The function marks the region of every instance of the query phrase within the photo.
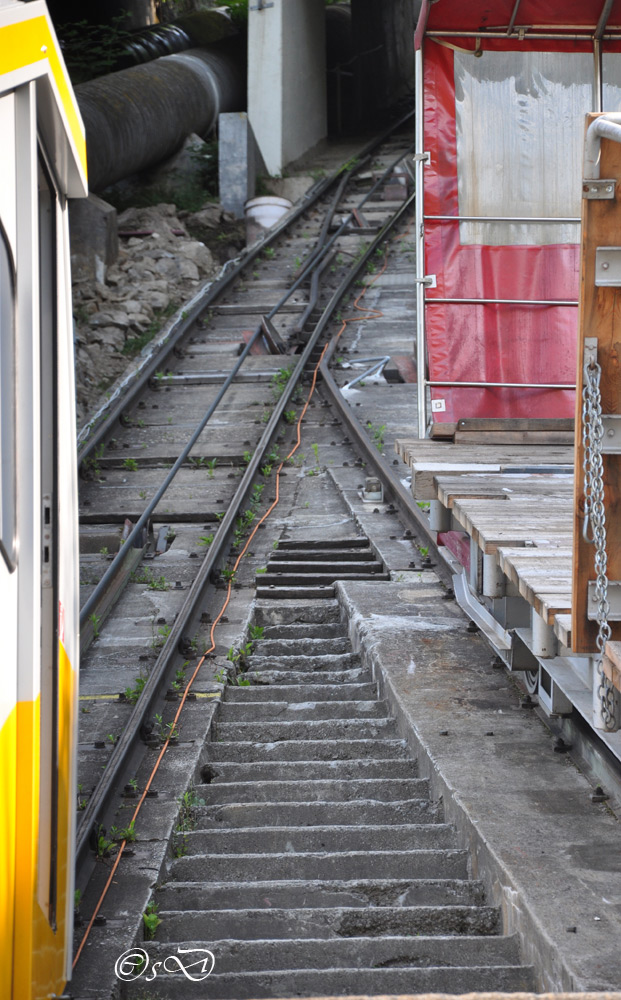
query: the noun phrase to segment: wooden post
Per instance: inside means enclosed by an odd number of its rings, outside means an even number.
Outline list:
[[[604,415],[621,413],[621,287],[595,287],[595,260],[597,247],[621,247],[621,144],[602,138],[599,176],[603,179],[615,179],[617,183],[613,200],[582,199],[582,236],[576,409],[573,588],[572,597],[572,648],[575,653],[596,653],[597,623],[588,621],[587,614],[588,581],[595,581],[594,560],[594,546],[583,540],[584,501],[582,389],[583,385],[584,343],[586,337],[598,339],[597,360],[602,369],[601,382],[602,411]],[[607,455],[603,458],[607,538],[608,580],[621,580],[621,455]],[[621,639],[621,622],[611,623],[613,639]],[[586,118],[586,129],[599,115],[590,113]]]

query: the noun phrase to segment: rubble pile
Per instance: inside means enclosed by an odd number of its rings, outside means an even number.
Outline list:
[[[223,258],[236,255],[240,241],[227,242],[227,227],[232,221],[219,205],[209,205],[197,213],[178,212],[174,204],[160,204],[146,208],[130,208],[118,215],[119,248],[116,262],[107,266],[100,265],[95,276],[79,266],[74,266],[73,301],[76,341],[76,383],[78,419],[79,425],[96,406],[105,393],[149,341],[162,329],[174,312],[207,281],[218,273]],[[210,232],[215,240],[220,240],[218,261],[202,239],[194,238]]]

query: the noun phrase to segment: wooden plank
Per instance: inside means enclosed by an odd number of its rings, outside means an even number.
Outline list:
[[[603,666],[604,673],[618,691],[621,691],[621,642],[615,641],[610,641],[606,644],[602,667]]]
[[[498,474],[501,470],[498,464],[463,464],[457,463],[417,462],[412,465],[412,472],[411,491],[416,500],[430,500],[436,498],[436,490],[435,481],[438,475],[449,471],[454,476],[468,476],[472,474]]]
[[[428,439],[418,439],[398,436],[395,440],[395,449],[397,453],[406,456],[408,462],[427,460],[431,461],[456,460],[463,462],[472,461],[492,461],[505,464],[534,465],[546,465],[573,464],[573,449],[567,446],[543,445],[535,451],[532,447],[520,445],[485,444],[472,447],[447,441],[439,441]]]
[[[418,499],[434,499],[432,477],[423,475],[421,480],[417,475],[423,472],[422,463],[435,463],[435,471],[450,474],[458,467],[460,472],[464,471],[463,467],[468,465],[473,472],[532,469],[538,466],[551,467],[560,465],[573,466],[574,457],[572,447],[560,446],[498,445],[480,444],[470,446],[448,442],[404,438],[398,437],[395,441],[395,450],[402,460],[412,467],[412,493]],[[428,491],[426,496],[420,491]],[[482,466],[479,470],[473,466]]]
[[[572,509],[571,498],[551,497],[535,501],[531,498],[496,500],[483,500],[467,498],[456,500],[453,505],[453,515],[486,554],[495,553],[500,546],[521,546],[539,539],[553,547],[561,547],[570,543],[572,535],[571,527]]]
[[[602,368],[601,380],[602,410],[604,414],[621,414],[621,368],[619,363],[621,339],[621,288],[595,286],[595,256],[597,247],[619,246],[621,227],[621,206],[620,185],[618,184],[615,200],[582,199],[582,236],[576,407],[575,490],[574,517],[574,556],[572,630],[573,650],[582,653],[594,651],[597,626],[587,618],[588,581],[595,579],[594,562],[594,546],[583,540],[584,502],[582,429],[582,406],[584,341],[587,336],[598,340],[598,362]],[[607,531],[608,579],[621,580],[621,456],[603,456]],[[600,178],[621,179],[621,144],[602,138],[599,164]],[[621,639],[621,623],[615,621],[611,624],[613,641]],[[586,118],[585,129],[599,116],[590,113]]]
[[[571,629],[571,614],[556,614],[553,627],[556,636],[561,644],[568,649],[570,649],[572,644]]]
[[[566,614],[571,611],[571,599],[572,601],[571,589],[566,594],[560,595],[555,594],[553,595],[542,594],[538,595],[539,600],[537,608],[539,614],[548,625],[553,625],[557,615],[562,614]],[[571,587],[571,581],[568,581],[568,586]]]
[[[517,466],[510,464],[477,462],[469,463],[451,462],[447,461],[441,462],[418,461],[411,464],[411,487],[412,493],[417,500],[428,500],[436,498],[436,489],[435,480],[441,475],[464,476],[486,475],[491,476],[520,474],[513,471]],[[552,467],[547,465],[546,469]]]
[[[499,564],[505,574],[518,588],[519,592],[548,624],[552,624],[557,614],[570,612],[571,606],[572,551],[570,547],[556,549],[527,547],[529,548],[500,548],[497,554]]]
[[[445,439],[452,440],[454,436],[457,426],[456,422],[445,422],[443,423],[434,423],[431,428],[430,434],[432,439],[437,440]]]
[[[446,507],[450,509],[456,498],[469,496],[481,499],[503,498],[529,495],[538,496],[573,496],[573,475],[513,475],[509,473],[493,474],[476,474],[453,476],[442,475],[434,477],[436,497]]]
[[[455,443],[464,444],[491,444],[496,442],[500,444],[532,444],[536,446],[541,445],[562,445],[573,446],[574,440],[574,434],[570,431],[558,431],[554,430],[544,431],[501,431],[497,432],[481,431],[462,431],[458,429],[454,436]]]
[[[552,430],[574,432],[574,418],[463,418],[458,421],[457,429],[461,431],[548,431]]]

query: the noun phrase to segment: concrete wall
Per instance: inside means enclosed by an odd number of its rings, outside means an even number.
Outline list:
[[[352,0],[352,27],[355,51],[359,55],[354,66],[357,99],[357,116],[361,122],[393,104],[396,99],[414,88],[414,31],[420,5],[419,0],[384,0],[380,3],[375,0]]]
[[[280,174],[287,164],[301,156],[323,138],[327,131],[325,42],[325,0],[271,0],[273,6],[250,10],[248,40],[248,116],[269,174]]]

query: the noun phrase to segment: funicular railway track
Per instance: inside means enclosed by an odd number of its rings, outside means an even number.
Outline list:
[[[390,188],[406,186],[396,169],[411,148],[408,121],[345,169],[203,297],[188,306],[176,332],[85,437],[80,454],[84,479],[81,492],[83,627],[77,858],[84,922],[77,928],[75,998],[109,996],[116,960],[134,939],[150,961],[163,960],[179,947],[213,948],[215,967],[204,996],[240,998],[362,992],[531,988],[533,970],[520,964],[516,938],[501,934],[501,921],[437,805],[378,692],[377,681],[352,647],[335,597],[334,580],[401,580],[423,585],[420,607],[459,628],[463,615],[451,600],[455,568],[436,547],[436,537],[391,455],[393,439],[410,425],[417,398],[405,355],[412,352],[411,193],[391,204]],[[406,382],[380,394],[371,353],[401,358]],[[153,996],[183,996],[187,983],[177,965],[149,984]],[[145,908],[158,940],[141,944]],[[142,980],[120,986],[126,996],[141,996]],[[385,319],[375,305],[395,301]],[[377,275],[391,255],[390,273]],[[127,541],[117,545],[125,520]]]
[[[158,778],[139,779],[146,755],[159,760],[170,747],[185,769],[178,779],[184,787],[197,765],[196,750],[206,736],[221,689],[239,654],[226,661],[226,650],[240,639],[240,624],[230,624],[222,608],[255,570],[236,566],[252,528],[251,556],[258,568],[256,596],[327,597],[340,574],[353,579],[382,578],[382,567],[363,537],[309,545],[284,542],[278,553],[264,550],[256,523],[275,502],[273,472],[281,464],[281,476],[318,476],[321,465],[318,442],[305,455],[296,448],[301,408],[317,378],[323,344],[342,324],[334,316],[351,286],[377,271],[390,230],[408,226],[411,215],[411,183],[403,159],[411,149],[411,131],[407,119],[322,184],[306,204],[184,311],[176,332],[83,434],[79,455],[82,470],[81,513],[82,654],[77,852],[77,883],[90,919],[77,929],[78,961],[93,924],[103,921],[96,898],[104,882],[112,882],[120,857],[141,856],[132,840],[151,804],[147,796],[157,795]],[[352,420],[349,436],[328,443],[343,466],[373,465],[378,444]],[[390,489],[420,520],[420,538],[429,544],[425,524],[395,476]],[[202,711],[200,726],[179,721],[180,708]],[[318,427],[333,426],[330,436],[340,437],[341,415],[335,410]],[[324,366],[324,378],[335,399],[341,396]],[[178,812],[178,798],[173,796],[166,812]],[[322,416],[328,413],[329,395],[322,400]],[[220,609],[218,637],[211,627]]]
[[[102,672],[97,655],[105,643],[105,618],[130,577],[141,578],[150,593],[188,590],[175,622],[155,622],[146,656],[157,661],[140,692],[138,711],[132,711],[137,692],[127,692],[127,713],[134,720],[119,738],[107,740],[114,750],[98,793],[88,797],[78,830],[78,855],[85,850],[120,765],[140,727],[152,715],[173,657],[196,626],[190,610],[200,603],[240,526],[235,524],[245,505],[257,512],[264,488],[269,489],[268,474],[261,477],[261,469],[275,465],[275,440],[292,420],[296,401],[307,394],[302,383],[338,302],[375,254],[395,221],[408,210],[409,202],[373,206],[382,219],[374,240],[356,235],[359,224],[350,216],[332,223],[347,184],[374,159],[376,165],[366,191],[355,197],[356,213],[385,184],[408,150],[408,134],[381,154],[381,139],[336,181],[337,192],[327,191],[329,210],[324,217],[311,199],[312,220],[299,212],[244,259],[244,263],[214,289],[206,302],[185,314],[178,334],[149,362],[80,448],[83,603],[81,613],[83,669],[81,694],[88,699],[91,668],[94,682],[93,696],[99,696]],[[199,530],[188,557],[201,564],[192,582],[161,580],[156,559],[176,545],[187,524]],[[319,318],[310,334],[299,330],[313,303],[302,302],[304,284],[317,294],[316,273],[329,270],[331,281],[322,303],[313,304]],[[135,684],[135,664],[130,665],[126,676],[115,673],[114,683],[123,692]],[[265,329],[273,354],[252,354],[254,345],[265,344]],[[232,452],[228,441],[234,424],[244,426]],[[266,320],[250,332],[242,326],[265,313]],[[259,298],[281,297],[274,307],[256,303]],[[104,655],[108,664],[119,656],[112,639],[112,649]],[[206,397],[210,401],[199,423],[194,420]],[[113,552],[120,524],[125,524],[124,537]],[[146,556],[145,569],[137,569],[142,554]],[[230,282],[237,279],[234,303]],[[173,400],[184,391],[181,405]]]

